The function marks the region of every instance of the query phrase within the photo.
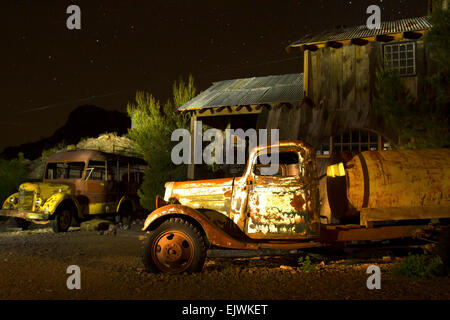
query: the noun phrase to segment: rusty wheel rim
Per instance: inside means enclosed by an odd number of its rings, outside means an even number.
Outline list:
[[[71,219],[71,215],[69,210],[63,210],[60,217],[60,228],[64,230],[69,228],[70,227]]]
[[[194,256],[195,249],[191,238],[183,232],[175,230],[169,230],[158,236],[153,243],[151,251],[153,260],[158,268],[163,272],[178,273],[185,271],[192,263]]]

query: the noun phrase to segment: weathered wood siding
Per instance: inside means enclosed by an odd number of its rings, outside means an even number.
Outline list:
[[[308,82],[306,95],[312,100],[313,106],[298,104],[290,108],[281,105],[265,111],[259,116],[265,121],[259,121],[258,126],[262,128],[280,128],[280,139],[299,139],[307,141],[317,147],[329,139],[329,137],[348,130],[365,128],[375,130],[395,142],[397,139],[394,134],[384,127],[381,120],[376,116],[374,105],[376,97],[376,74],[383,64],[383,44],[379,42],[370,42],[365,46],[351,45],[345,45],[338,49],[326,47],[313,52],[307,50],[308,76]],[[403,82],[413,96],[419,99],[424,95],[423,84],[426,75],[432,72],[426,63],[423,39],[416,41],[416,75],[402,77]]]

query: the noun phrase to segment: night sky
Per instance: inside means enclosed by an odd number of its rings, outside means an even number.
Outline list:
[[[286,54],[284,47],[306,34],[343,25],[348,26],[364,24],[367,18],[366,9],[370,4],[379,4],[382,10],[382,20],[392,20],[426,15],[426,0],[316,0],[202,1],[147,0],[143,1],[38,1],[7,0],[0,5],[2,41],[0,53],[1,69],[1,83],[0,148],[38,140],[51,134],[66,122],[68,114],[79,105],[92,104],[110,110],[126,111],[127,102],[133,100],[136,90],[147,90],[164,102],[169,97],[173,81],[190,73],[194,75],[198,89],[203,91],[214,81],[245,77],[302,72],[302,63],[298,56]],[[66,9],[71,3],[81,7],[81,30],[68,30],[66,26]]]

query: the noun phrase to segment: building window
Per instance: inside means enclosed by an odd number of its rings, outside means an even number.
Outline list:
[[[401,43],[385,44],[384,47],[384,65],[386,69],[398,71],[401,76],[414,75],[416,74],[416,63],[415,46],[415,42],[399,42]]]
[[[319,158],[329,158],[332,152],[357,152],[380,150],[387,150],[391,148],[389,141],[381,135],[373,131],[362,129],[356,129],[338,134],[330,138],[329,142],[323,143],[316,153]]]

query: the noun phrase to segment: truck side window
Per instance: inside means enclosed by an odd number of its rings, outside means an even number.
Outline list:
[[[91,161],[93,160],[89,161],[88,167],[86,171],[86,180],[105,180],[106,176],[105,175],[105,162],[103,161]]]
[[[301,169],[299,163],[299,157],[297,152],[289,151],[291,152],[282,152],[278,153],[278,171],[276,174],[272,174],[273,176],[292,177],[298,177],[302,175]],[[254,168],[254,175],[262,175],[261,168],[268,167],[272,164],[263,164],[263,161],[261,160],[261,156],[258,156],[255,163]],[[267,156],[272,160],[276,157],[272,157],[272,153]]]

